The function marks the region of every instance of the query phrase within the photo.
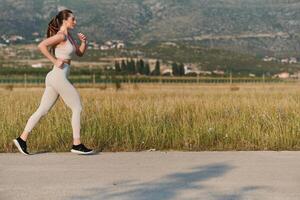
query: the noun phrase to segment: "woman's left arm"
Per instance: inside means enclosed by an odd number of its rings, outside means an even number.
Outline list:
[[[71,35],[71,38],[76,48],[76,55],[80,57],[82,57],[84,54],[87,48],[87,38],[84,34],[80,33],[77,34],[79,39],[81,42],[81,43],[79,46],[77,43],[73,38]]]

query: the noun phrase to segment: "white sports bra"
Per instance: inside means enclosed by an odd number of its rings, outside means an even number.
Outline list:
[[[71,42],[65,34],[64,37],[65,35],[65,40],[67,40],[65,44],[61,46],[56,47],[54,53],[55,53],[55,57],[61,59],[65,60],[70,59],[71,59],[73,54],[75,50],[75,48],[73,44]]]

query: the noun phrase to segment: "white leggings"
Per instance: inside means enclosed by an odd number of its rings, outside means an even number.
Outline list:
[[[63,69],[54,66],[52,70],[47,74],[45,81],[46,88],[45,88],[40,104],[38,108],[33,115],[29,118],[25,127],[23,131],[29,133],[43,116],[46,115],[55,103],[59,96],[61,96],[63,100],[66,104],[72,111],[72,117],[71,122],[73,133],[73,139],[80,139],[80,116],[82,109],[81,100],[79,94],[75,88],[68,79],[69,74],[70,70],[70,65],[65,63]]]

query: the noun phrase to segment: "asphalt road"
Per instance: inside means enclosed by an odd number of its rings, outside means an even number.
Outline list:
[[[128,152],[116,153],[106,152],[88,156],[81,156],[68,153],[42,153],[30,156],[25,156],[19,153],[0,154],[0,200],[77,200],[81,199],[88,200],[161,200],[236,200],[240,199],[275,200],[300,200],[300,152],[172,152],[156,152]]]

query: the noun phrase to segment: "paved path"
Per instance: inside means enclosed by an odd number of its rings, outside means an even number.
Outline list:
[[[15,154],[0,154],[0,200],[77,200],[81,199],[88,200],[161,200],[236,200],[240,199],[275,200],[300,200],[300,152],[137,152],[110,153],[106,152],[90,156],[80,156],[69,153],[44,153],[31,156],[25,156],[19,153]]]

